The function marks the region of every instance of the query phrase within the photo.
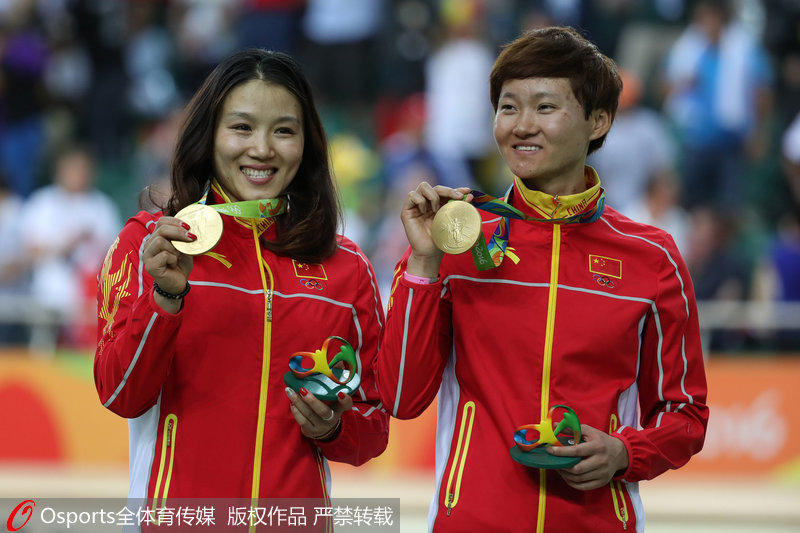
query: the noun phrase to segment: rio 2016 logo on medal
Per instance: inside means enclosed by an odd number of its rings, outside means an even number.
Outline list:
[[[481,234],[481,217],[476,208],[466,201],[451,201],[441,207],[434,217],[432,224],[432,238],[436,246],[442,251],[449,254],[461,254],[471,249],[476,243]]]

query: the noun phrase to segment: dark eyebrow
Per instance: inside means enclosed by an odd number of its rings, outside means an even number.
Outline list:
[[[284,116],[278,117],[274,122],[274,123],[278,123],[291,122],[296,124],[300,124],[300,119],[297,117],[293,115],[286,115]]]
[[[532,96],[532,99],[552,98],[556,96],[555,94],[547,91],[539,91]],[[516,99],[518,98],[516,94],[510,91],[506,91],[500,94],[499,99],[507,98]]]
[[[249,113],[240,111],[232,111],[221,117],[227,119],[232,119],[239,118],[247,120],[253,120],[253,116]]]
[[[243,111],[235,111],[235,110],[226,114],[223,118],[226,119],[235,119],[239,118],[244,120],[253,121],[254,119],[253,115],[247,112]],[[300,124],[300,119],[293,115],[284,115],[276,118],[272,123],[275,124],[287,122],[291,122],[296,124]]]

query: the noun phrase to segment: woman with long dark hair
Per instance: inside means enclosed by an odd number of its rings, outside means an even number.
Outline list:
[[[358,465],[383,452],[388,438],[388,416],[379,406],[370,363],[378,348],[383,313],[372,267],[357,245],[336,233],[342,216],[329,164],[327,140],[308,84],[296,62],[288,55],[259,49],[241,50],[217,66],[188,104],[171,171],[171,195],[159,214],[142,212],[130,219],[109,251],[99,277],[99,327],[95,366],[96,388],[105,407],[130,420],[130,497],[164,500],[176,497],[270,498],[275,497],[327,498],[329,494],[328,459]],[[332,336],[353,347],[353,372],[359,375],[361,385],[324,402],[303,386],[294,390],[283,383],[292,354],[318,350]]]

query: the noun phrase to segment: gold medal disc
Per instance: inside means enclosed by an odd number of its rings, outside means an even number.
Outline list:
[[[201,204],[192,204],[180,210],[175,217],[188,224],[191,228],[189,231],[198,237],[194,242],[171,241],[175,248],[180,252],[189,255],[200,255],[213,249],[217,244],[222,236],[223,226],[221,215],[211,207]]]
[[[460,254],[469,250],[475,245],[481,233],[481,217],[476,208],[466,201],[451,201],[441,207],[434,217],[432,224],[432,237],[437,247],[444,252],[450,254]]]

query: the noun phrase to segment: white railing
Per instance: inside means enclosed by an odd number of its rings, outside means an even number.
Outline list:
[[[800,330],[800,302],[759,302],[712,301],[708,302],[698,302],[698,311],[701,330],[714,329],[737,329],[762,332],[769,332],[777,330]]]
[[[704,301],[698,303],[698,310],[701,333],[705,338],[711,330],[741,330],[757,336],[767,337],[778,330],[796,331],[800,332],[800,302],[785,303],[771,302]],[[0,324],[16,324],[30,328],[30,336],[29,347],[32,352],[42,354],[54,354],[57,346],[59,328],[67,322],[63,317],[44,309],[29,297],[24,295],[1,295],[0,300]],[[796,351],[800,354],[800,341]],[[72,317],[70,324],[77,323]]]
[[[66,324],[77,325],[87,325],[92,317],[67,317],[46,308],[28,295],[22,294],[5,294],[0,296],[0,323],[29,329],[29,338],[28,347],[33,354],[47,356],[51,356],[55,353],[58,343],[60,328]]]

